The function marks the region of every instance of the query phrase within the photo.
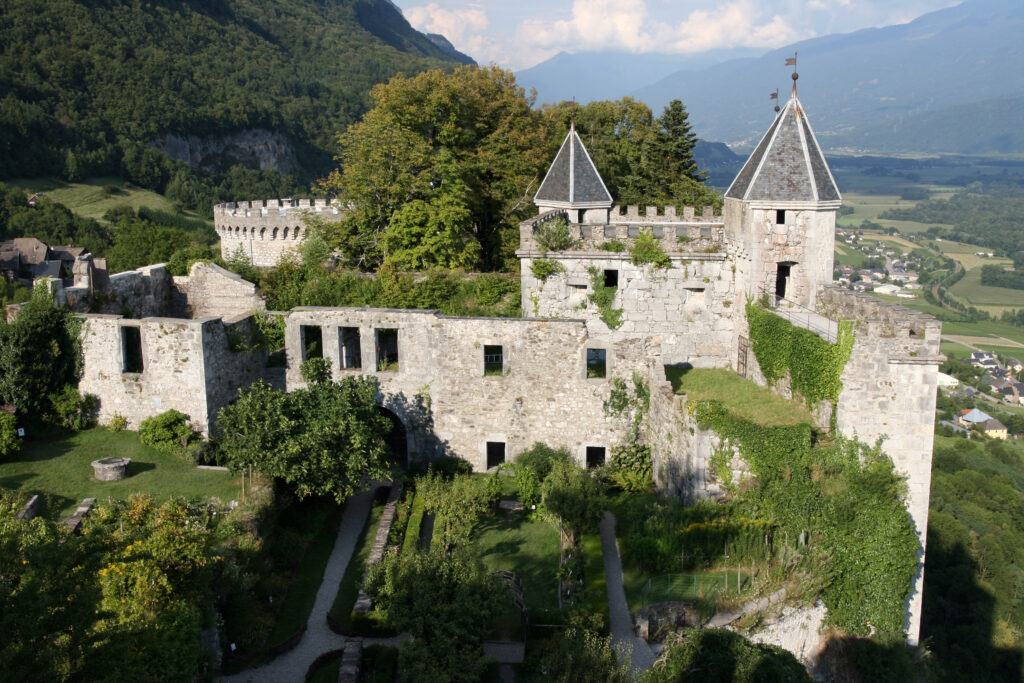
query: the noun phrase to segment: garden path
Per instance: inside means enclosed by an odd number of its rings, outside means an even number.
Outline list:
[[[240,683],[250,681],[254,683],[282,683],[291,681],[302,682],[308,668],[319,655],[345,646],[346,638],[331,631],[327,623],[327,614],[333,603],[360,534],[367,521],[373,498],[373,491],[356,493],[347,502],[335,544],[325,569],[324,576],[307,623],[307,627],[298,646],[259,668],[246,670],[232,676],[222,677],[221,681]]]
[[[619,654],[620,660],[624,657],[630,657],[630,663],[634,675],[652,667],[656,659],[647,642],[635,636],[632,619],[625,596],[621,561],[615,531],[615,517],[611,512],[606,511],[600,525],[603,558],[608,598],[610,626],[613,647]]]

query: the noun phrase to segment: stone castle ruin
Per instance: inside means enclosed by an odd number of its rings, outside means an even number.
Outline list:
[[[795,92],[725,194],[724,210],[616,207],[576,131],[571,129],[534,198],[540,213],[519,225],[523,319],[454,317],[433,311],[302,307],[285,313],[286,368],[266,368],[266,354],[231,344],[252,325],[252,311],[261,306],[251,284],[214,266],[198,264],[189,278],[169,278],[157,265],[132,279],[140,301],[178,301],[176,319],[147,305],[137,319],[115,315],[84,315],[85,372],[80,389],[100,396],[101,421],[119,412],[134,425],[171,407],[182,411],[207,434],[219,409],[235,398],[238,389],[263,376],[290,390],[304,385],[298,366],[312,354],[329,360],[336,379],[351,373],[375,375],[380,381],[380,403],[401,433],[395,456],[404,463],[453,453],[466,459],[479,471],[490,469],[538,441],[568,448],[581,464],[601,464],[630,428],[626,418],[610,417],[603,408],[615,379],[641,374],[651,385],[648,437],[654,453],[655,482],[663,493],[699,497],[719,492],[708,464],[717,437],[695,426],[665,378],[665,365],[728,368],[767,386],[749,346],[745,303],[764,297],[789,321],[835,342],[839,321],[853,322],[853,353],[842,374],[843,388],[836,405],[822,405],[818,422],[869,443],[886,436],[885,450],[908,481],[907,507],[921,540],[921,563],[907,613],[907,637],[916,644],[919,630],[941,324],[932,317],[832,286],[835,219],[842,199]],[[341,207],[323,200],[274,200],[215,206],[215,221],[225,257],[242,250],[254,265],[271,266],[305,239],[304,212],[338,216]],[[634,263],[627,248],[640,239],[655,241],[671,262],[668,269]],[[572,239],[569,248],[544,251],[541,236],[555,219],[564,219]],[[603,311],[589,298],[596,288],[615,288],[612,303]],[[785,381],[772,388],[786,395]]]

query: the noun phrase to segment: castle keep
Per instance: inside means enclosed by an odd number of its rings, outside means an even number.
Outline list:
[[[851,321],[854,333],[853,354],[842,373],[843,389],[835,406],[823,402],[818,411],[819,424],[868,442],[887,437],[883,448],[909,483],[906,504],[921,542],[921,565],[907,611],[907,637],[916,643],[919,631],[940,331],[935,318],[832,286],[835,218],[842,199],[796,94],[779,114],[726,193],[723,210],[616,206],[574,128],[570,130],[534,198],[540,213],[519,226],[523,319],[451,317],[432,311],[304,307],[285,313],[286,362],[283,371],[265,367],[266,356],[230,343],[246,330],[258,301],[249,284],[209,265],[166,285],[169,300],[186,301],[192,318],[84,316],[85,371],[80,390],[100,395],[102,420],[120,412],[133,424],[175,406],[208,434],[218,409],[232,400],[237,389],[262,376],[290,390],[304,385],[298,366],[313,355],[329,359],[335,378],[354,372],[380,378],[380,403],[401,431],[399,461],[425,459],[447,452],[465,458],[482,472],[539,441],[569,448],[581,464],[598,464],[625,437],[629,424],[603,410],[614,379],[642,375],[651,385],[648,437],[653,449],[656,485],[665,493],[693,497],[715,495],[719,490],[708,464],[717,438],[689,421],[684,396],[674,395],[663,374],[665,365],[728,368],[767,386],[750,348],[745,303],[761,298],[792,323],[835,342],[840,321]],[[272,266],[305,239],[305,211],[331,221],[342,209],[323,200],[273,200],[215,206],[215,222],[225,258],[242,252],[253,265]],[[638,240],[653,240],[669,258],[669,268],[634,262],[627,248]],[[565,221],[572,245],[546,251],[543,236],[555,221]],[[596,288],[615,294],[603,311],[590,299]],[[771,388],[787,395],[787,381]]]

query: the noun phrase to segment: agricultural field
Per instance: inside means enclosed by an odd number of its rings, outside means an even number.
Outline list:
[[[980,309],[994,315],[1000,315],[1004,310],[1024,308],[1024,291],[1001,287],[986,286],[981,283],[981,265],[1013,265],[1009,259],[985,258],[980,260],[975,266],[969,268],[963,278],[950,289],[950,293],[957,298],[963,300],[969,305]]]
[[[202,220],[212,226],[212,220],[206,219],[194,212],[180,210],[176,204],[162,195],[153,191],[141,189],[119,178],[107,177],[101,177],[70,183],[57,179],[18,179],[5,181],[7,185],[20,188],[28,193],[43,192],[46,197],[65,206],[74,213],[89,218],[102,221],[104,214],[110,209],[126,205],[136,210],[143,206],[153,209],[183,215],[191,219]]]

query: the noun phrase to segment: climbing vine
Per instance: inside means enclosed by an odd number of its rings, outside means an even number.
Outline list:
[[[854,340],[852,323],[844,320],[838,324],[837,343],[831,344],[811,331],[795,327],[782,318],[766,310],[752,301],[748,301],[746,307],[751,346],[765,379],[774,384],[788,373],[793,392],[800,395],[813,411],[822,399],[835,403],[842,388],[841,375],[850,357]]]
[[[544,283],[548,277],[564,270],[563,266],[559,262],[552,259],[544,258],[534,259],[531,264],[531,271],[534,277]]]
[[[603,272],[599,268],[591,267],[587,269],[591,277],[593,292],[588,295],[589,300],[598,307],[601,319],[610,329],[617,329],[621,326],[623,310],[611,308],[617,291],[617,287],[610,287],[605,284]]]
[[[810,424],[766,427],[738,417],[716,402],[702,401],[688,405],[701,428],[710,429],[738,450],[758,483],[736,494],[736,502],[748,517],[767,518],[790,538],[808,537],[812,554],[821,555],[825,586],[822,597],[829,610],[828,620],[852,634],[865,635],[871,631],[896,632],[902,629],[904,602],[911,589],[919,544],[903,501],[906,485],[882,451],[880,443],[872,446],[839,437],[833,442],[814,443]]]

